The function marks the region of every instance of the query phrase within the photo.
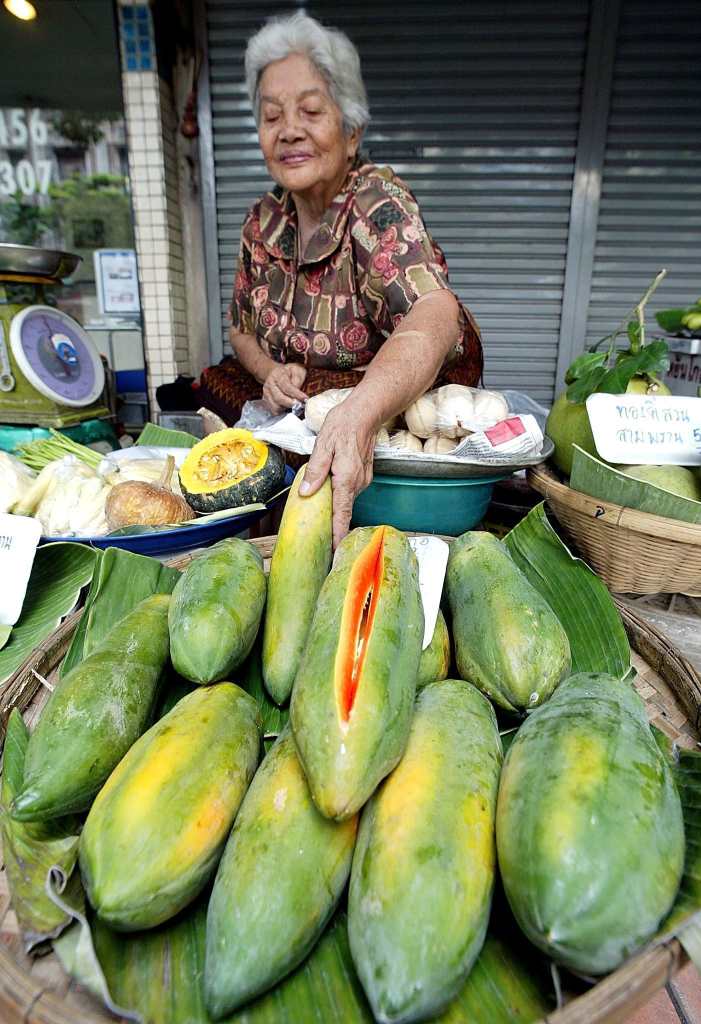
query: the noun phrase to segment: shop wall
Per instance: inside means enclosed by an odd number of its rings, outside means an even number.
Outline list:
[[[392,165],[416,192],[430,230],[446,252],[454,288],[476,315],[484,333],[487,384],[519,386],[544,401],[551,401],[572,355],[621,320],[657,269],[668,264],[671,278],[656,300],[657,309],[695,299],[701,274],[701,250],[690,237],[701,216],[698,73],[692,82],[692,56],[701,42],[692,2],[657,11],[649,0],[564,0],[559,5],[511,0],[396,5],[382,0],[341,5],[318,0],[304,5],[307,12],[348,32],[360,51],[373,116],[364,147],[374,162]],[[297,3],[254,5],[244,0],[199,0],[200,44],[207,55],[200,92],[201,143],[211,356],[215,360],[228,348],[226,316],[241,223],[250,204],[269,186],[243,82],[243,56],[246,40],[269,14],[296,9]]]

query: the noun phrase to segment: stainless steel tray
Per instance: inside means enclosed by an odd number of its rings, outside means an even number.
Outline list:
[[[374,460],[374,472],[381,475],[423,478],[461,479],[508,475],[521,469],[540,464],[552,455],[555,446],[547,435],[544,439],[540,454],[525,458],[514,464],[512,460],[505,459],[487,464],[483,462],[450,462],[426,458],[417,458],[408,455],[376,456]]]
[[[78,255],[56,250],[52,250],[35,247],[17,245],[10,243],[0,243],[0,273],[7,273],[42,276],[56,280],[68,278],[75,270],[83,258]]]

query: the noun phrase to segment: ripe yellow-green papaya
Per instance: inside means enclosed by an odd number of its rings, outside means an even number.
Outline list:
[[[306,470],[305,466],[298,471],[288,496],[270,566],[262,648],[262,672],[266,688],[277,704],[283,704],[289,698],[308,634],[321,587],[331,565],[332,551],[332,500],[330,478],[326,480],[318,492],[309,497],[299,497],[299,486]]]
[[[338,548],[334,565],[322,588],[302,660],[295,681],[291,704],[291,721],[295,741],[316,807],[327,817],[341,820],[355,814],[401,757],[408,737],[423,635],[423,612],[419,590],[417,561],[404,534],[387,525],[353,530]]]
[[[447,679],[450,667],[451,650],[449,632],[443,612],[439,610],[433,635],[430,644],[421,652],[417,681],[417,690],[432,681]]]
[[[170,596],[159,594],[147,598],[117,623],[93,652],[62,678],[51,695],[29,740],[26,756],[23,788],[12,803],[12,816],[22,821],[44,820],[87,809],[110,773],[148,725],[157,696],[161,676],[168,657],[168,611]]]
[[[569,672],[571,661],[568,637],[555,613],[512,560],[505,546],[487,532],[468,532],[455,540],[451,546],[446,579],[452,615],[452,626],[457,668],[461,677],[473,683],[495,703],[508,711],[521,712],[541,704]]]
[[[490,911],[496,861],[494,827],[502,749],[494,711],[488,700],[471,684],[452,679],[427,684],[418,695],[408,746],[398,766],[380,786],[363,811],[353,863],[349,899],[349,938],[353,960],[377,1021],[404,1022],[433,1018],[458,993],[483,945]]]
[[[287,726],[260,766],[241,808],[218,869],[207,916],[204,986],[206,1006],[216,1020],[276,984],[306,957],[322,932],[340,898],[349,876],[358,818],[339,823],[324,818],[315,807]]]
[[[153,927],[175,915],[199,893],[216,868],[234,819],[257,765],[260,745],[260,717],[256,701],[236,685],[226,682],[199,689],[184,697],[137,741],[116,767],[93,803],[80,839],[80,867],[88,898],[100,917],[115,929],[128,931]]]

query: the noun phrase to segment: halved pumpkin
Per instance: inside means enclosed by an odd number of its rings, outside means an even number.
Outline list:
[[[264,502],[284,485],[285,463],[280,450],[257,439],[247,430],[231,428],[211,433],[193,447],[180,468],[179,477],[182,493],[189,505],[198,512],[208,513],[258,502]]]

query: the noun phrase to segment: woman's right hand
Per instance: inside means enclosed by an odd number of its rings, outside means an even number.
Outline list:
[[[293,407],[298,402],[305,403],[308,397],[301,389],[306,378],[307,372],[303,365],[296,363],[276,364],[267,375],[263,384],[262,398],[272,414],[278,414]]]

